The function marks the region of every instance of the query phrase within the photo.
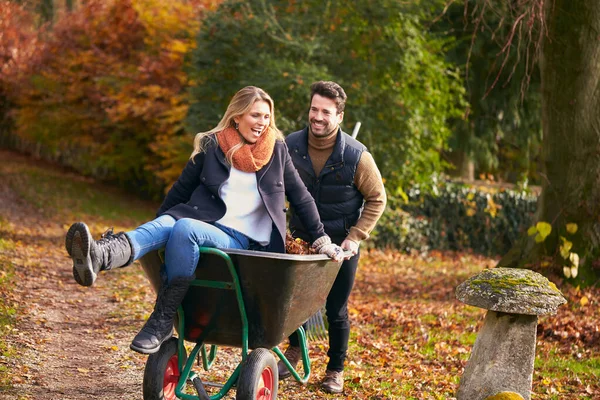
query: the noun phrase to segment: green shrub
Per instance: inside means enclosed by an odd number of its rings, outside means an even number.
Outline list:
[[[499,190],[482,187],[472,187],[450,182],[442,182],[435,185],[429,190],[425,190],[421,187],[415,187],[408,191],[405,202],[393,197],[388,201],[388,208],[380,220],[371,240],[373,246],[392,248],[407,251],[414,249],[420,251],[431,249],[448,250],[468,250],[487,255],[500,255],[506,253],[517,239],[520,233],[530,226],[536,207],[537,197],[529,192],[503,189]]]

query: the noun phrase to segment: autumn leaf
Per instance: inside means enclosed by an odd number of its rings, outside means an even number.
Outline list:
[[[541,221],[536,224],[536,227],[537,231],[541,238],[541,242],[545,240],[547,236],[549,236],[552,230],[552,226],[549,223]]]
[[[586,306],[589,302],[589,300],[587,296],[583,296],[580,300],[580,304],[582,307]]]
[[[569,241],[565,238],[561,236],[560,238],[562,242],[561,246],[560,247],[560,252],[561,256],[565,259],[569,258],[570,254],[570,251],[573,245],[573,243]]]
[[[574,234],[576,233],[578,229],[578,225],[575,223],[569,223],[567,224],[566,225],[566,229],[569,234]]]

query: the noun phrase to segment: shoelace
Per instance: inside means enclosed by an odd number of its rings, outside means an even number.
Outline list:
[[[101,235],[101,239],[99,240],[103,240],[107,242],[113,240],[114,240],[117,238],[115,234],[114,236],[114,228],[112,227],[108,229]]]

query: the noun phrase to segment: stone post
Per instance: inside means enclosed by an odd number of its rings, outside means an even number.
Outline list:
[[[489,310],[485,317],[484,324],[477,338],[460,383],[456,400],[483,400],[495,398],[504,393],[508,396],[514,395],[514,399],[531,399],[532,382],[535,354],[536,334],[538,315],[553,314],[566,300],[556,286],[541,275],[530,270],[511,268],[493,268],[482,272],[470,278],[458,286],[456,290],[457,299],[467,304]]]

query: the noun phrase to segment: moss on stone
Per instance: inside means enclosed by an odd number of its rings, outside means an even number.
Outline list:
[[[468,304],[503,313],[533,315],[542,315],[556,312],[556,308],[567,301],[554,284],[540,274],[530,270],[507,268],[500,268],[487,269],[470,278],[458,286],[456,290],[458,299]]]
[[[492,396],[488,396],[485,400],[524,400],[524,399],[520,394],[513,392],[501,392]]]
[[[559,294],[562,294],[555,284],[544,278],[541,279],[535,275],[516,277],[506,273],[503,268],[494,268],[496,269],[491,269],[471,280],[469,284],[472,289],[475,289],[484,284],[488,284],[493,292],[498,293],[502,293],[506,290],[510,289],[514,290],[518,290],[520,286],[523,286],[539,288],[547,288]]]
[[[486,278],[480,276],[470,282],[470,287],[475,290],[483,285],[489,285],[491,292],[501,295],[507,292],[507,290],[511,290],[518,293],[520,288],[533,287],[542,289],[547,287],[547,286],[534,279],[526,277],[515,278],[506,276],[493,276]]]
[[[562,293],[553,282],[549,281],[549,285],[551,289],[558,293],[562,295]]]

